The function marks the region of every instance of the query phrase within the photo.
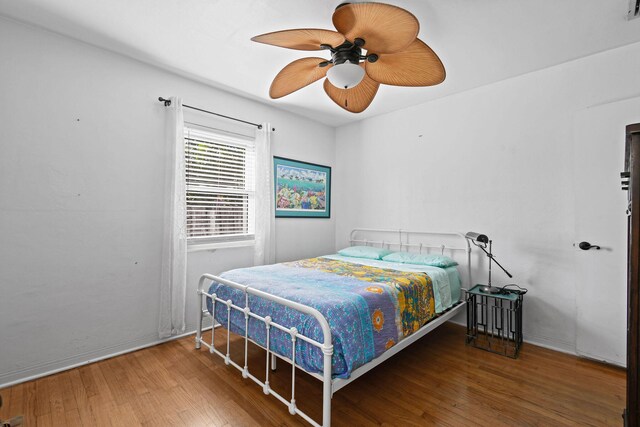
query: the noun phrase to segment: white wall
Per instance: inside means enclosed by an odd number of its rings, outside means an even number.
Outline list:
[[[276,128],[273,154],[333,166],[332,219],[277,219],[277,260],[282,261],[328,253],[345,245],[349,230],[355,227],[399,227],[408,229],[482,231],[494,238],[496,255],[514,274],[518,283],[529,288],[525,309],[525,336],[530,340],[568,351],[576,349],[576,293],[581,291],[575,275],[574,252],[576,208],[572,139],[574,115],[589,106],[640,95],[640,44],[633,45],[339,128],[337,132],[327,126],[209,87],[83,43],[0,19],[0,283],[0,384],[156,341],[160,265],[164,170],[164,107],[155,100],[159,96],[182,95],[188,103],[254,121],[270,121]],[[250,265],[253,257],[250,247],[191,253],[189,259],[188,328],[195,324],[193,289],[200,274]],[[612,249],[622,254],[620,245]]]
[[[251,121],[269,121],[277,129],[273,138],[275,155],[334,166],[335,133],[333,128],[203,85],[98,48],[0,18],[0,200],[0,384],[156,341],[158,317],[164,171],[164,108],[157,100],[158,96],[182,95],[187,103]],[[301,256],[314,256],[334,251],[335,219],[277,219],[277,260],[288,260]],[[189,254],[189,329],[193,329],[196,278],[203,272],[216,272],[252,264],[252,248],[240,248]]]
[[[576,220],[586,210],[598,210],[598,198],[578,207],[572,193],[580,181],[574,178],[573,144],[574,114],[590,106],[640,95],[640,44],[635,44],[441,99],[338,128],[336,146],[336,178],[341,184],[334,192],[337,222],[336,247],[347,245],[345,238],[352,227],[396,228],[427,230],[477,231],[488,234],[494,241],[494,250],[498,260],[514,274],[516,283],[531,290],[525,298],[524,317],[525,339],[571,352],[576,352],[577,317],[576,294],[582,290],[576,279],[575,249],[571,244],[591,237],[575,234]],[[618,257],[621,273],[625,267],[625,197],[619,188],[619,172],[623,166],[624,129],[620,128],[618,139],[601,142],[601,146],[582,147],[597,156],[599,150],[616,150],[619,161],[608,173],[610,179],[599,186],[616,193],[619,203],[610,248]],[[609,293],[625,293],[624,273],[621,280],[602,284],[603,293],[593,298],[607,298]],[[481,274],[476,276],[478,284],[486,281],[486,261],[482,260]],[[508,283],[508,279],[500,272],[495,272],[498,283]],[[596,264],[598,260],[596,253],[590,255]],[[624,334],[623,320],[618,329]]]

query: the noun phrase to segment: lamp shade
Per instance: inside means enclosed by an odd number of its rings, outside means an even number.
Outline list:
[[[364,78],[365,72],[364,68],[357,64],[348,61],[334,66],[327,71],[327,78],[332,85],[340,89],[349,89],[359,84],[362,80]]]
[[[474,242],[477,242],[485,244],[489,243],[489,238],[485,235],[480,233],[472,232],[467,232],[465,236],[468,239]]]

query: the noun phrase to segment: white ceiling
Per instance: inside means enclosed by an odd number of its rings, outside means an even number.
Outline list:
[[[0,0],[0,14],[49,29],[180,73],[251,98],[260,100],[332,125],[338,125],[406,107],[550,66],[640,40],[640,19],[626,21],[629,0],[386,0],[412,12],[421,24],[420,37],[439,54],[447,70],[447,79],[442,85],[429,88],[410,88],[382,86],[370,107],[364,113],[354,114],[343,111],[326,96],[319,82],[279,100],[269,100],[268,89],[271,81],[280,69],[293,60],[306,56],[327,56],[327,52],[305,52],[286,49],[250,42],[253,35],[284,29],[309,27],[333,29],[330,19],[334,9],[341,1],[304,0]]]

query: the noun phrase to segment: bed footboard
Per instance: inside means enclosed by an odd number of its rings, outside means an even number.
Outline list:
[[[289,411],[293,415],[298,414],[312,425],[327,427],[331,425],[332,369],[332,361],[333,349],[331,331],[326,318],[316,309],[234,282],[209,274],[205,274],[200,277],[198,289],[199,311],[195,345],[196,349],[200,349],[202,345],[208,348],[211,354],[216,354],[225,360],[225,364],[233,366],[239,370],[244,378],[248,378],[260,385],[266,395],[271,394],[288,407]],[[310,373],[323,382],[323,399],[322,424],[319,424],[296,406],[295,391],[296,367],[305,370],[296,364],[296,340],[302,340],[320,349],[323,353],[323,375]],[[300,334],[295,327],[287,327],[274,322],[269,315],[264,317],[252,312],[249,303],[249,295],[253,295],[282,305],[312,316],[319,322],[323,333],[323,343]],[[292,367],[292,381],[291,396],[289,400],[273,390],[269,384],[269,375],[270,369],[275,369],[276,356],[282,357],[270,350],[270,328],[276,328],[290,335],[292,343],[292,352],[290,360]],[[263,382],[250,373],[248,365],[248,345],[251,340],[248,335],[250,317],[263,322],[266,330],[266,354],[265,381]],[[230,358],[230,320],[232,309],[244,313],[245,323],[244,346],[244,362],[242,366]],[[231,300],[220,299],[215,293],[209,294],[204,288],[205,282],[210,280],[240,290],[245,294],[245,307],[236,306]],[[216,306],[215,301],[225,305],[227,312],[227,325],[226,354],[215,348],[215,331],[216,325],[215,314]],[[210,344],[202,338],[204,316],[211,317],[212,334]],[[211,298],[213,303],[213,313],[209,313],[205,306],[206,298]]]

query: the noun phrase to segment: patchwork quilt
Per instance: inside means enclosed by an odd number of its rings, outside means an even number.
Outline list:
[[[436,315],[432,280],[426,272],[406,272],[393,269],[370,266],[322,257],[292,262],[232,270],[222,274],[223,278],[267,292],[317,309],[325,316],[331,328],[334,350],[332,365],[332,376],[347,379],[352,371],[375,358],[421,327]],[[295,310],[255,296],[249,296],[249,304],[251,311],[263,317],[269,315],[274,321],[288,328],[295,327],[302,334],[319,342],[323,341],[322,331],[316,319]],[[296,363],[309,372],[323,373],[323,355],[320,349],[301,340],[296,340]],[[291,359],[292,343],[290,335],[271,327],[270,334],[270,349]],[[245,307],[244,292],[213,282],[208,290],[224,300],[231,299],[236,306]],[[266,329],[263,322],[250,317],[248,336],[261,345],[266,347]],[[230,331],[241,335],[245,334],[245,321],[243,312],[231,310]],[[216,302],[215,319],[226,327],[228,315],[226,305]],[[210,297],[207,302],[210,313],[213,309]]]

